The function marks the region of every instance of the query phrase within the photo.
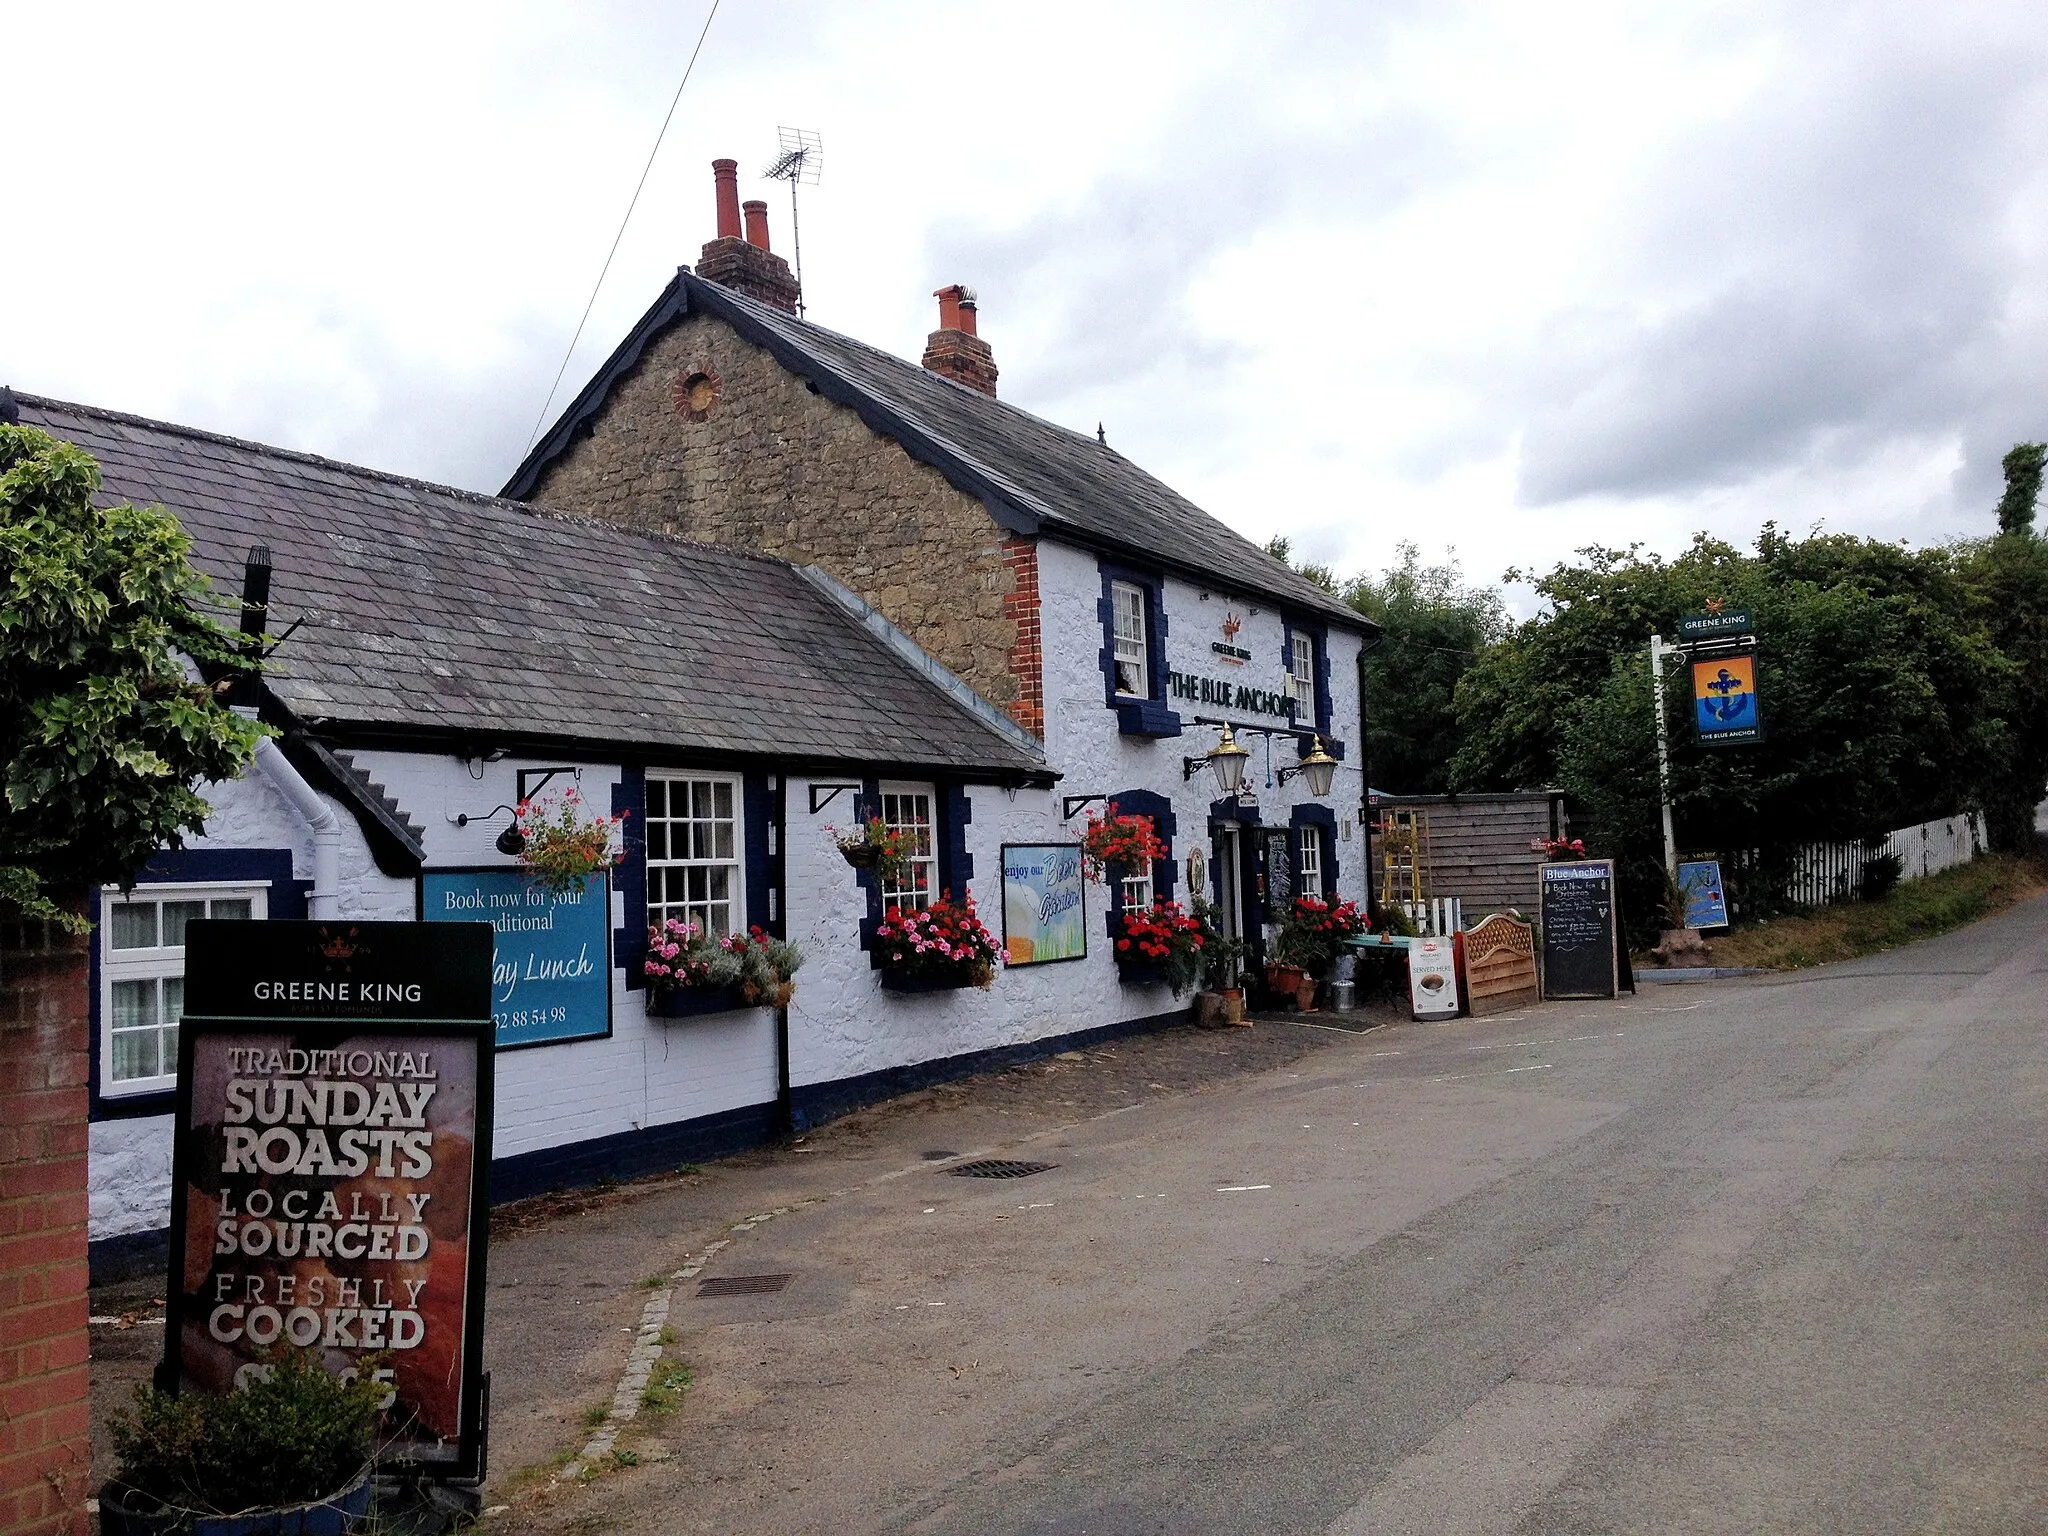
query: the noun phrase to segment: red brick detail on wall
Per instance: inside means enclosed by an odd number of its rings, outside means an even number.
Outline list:
[[[48,923],[23,921],[0,910],[0,1532],[10,1536],[85,1536],[89,1470],[87,1238],[88,1005],[85,939]]]
[[[1010,537],[1002,545],[1004,565],[1013,578],[1004,602],[1004,615],[1015,624],[1015,638],[1009,657],[1009,669],[1017,684],[1017,696],[1007,708],[1015,721],[1042,741],[1044,734],[1044,689],[1037,551],[1034,539]]]

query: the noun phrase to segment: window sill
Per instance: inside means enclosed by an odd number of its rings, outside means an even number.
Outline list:
[[[150,1117],[174,1113],[176,1106],[176,1091],[173,1083],[147,1089],[96,1093],[90,1111],[89,1119],[102,1120]]]
[[[1119,734],[1155,738],[1167,738],[1180,736],[1182,729],[1179,715],[1156,700],[1119,698],[1114,703],[1119,723]]]

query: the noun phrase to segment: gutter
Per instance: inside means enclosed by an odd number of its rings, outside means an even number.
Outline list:
[[[256,747],[255,764],[288,799],[310,829],[313,839],[313,888],[306,903],[309,919],[328,919],[337,916],[340,852],[342,833],[340,818],[333,806],[311,786],[285,756],[273,737],[265,736]],[[254,709],[236,710],[254,719]]]

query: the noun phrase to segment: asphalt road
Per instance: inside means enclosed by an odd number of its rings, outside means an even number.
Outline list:
[[[641,1463],[544,1497],[517,1498],[499,1521],[520,1530],[1034,1533],[1858,1532],[2046,1530],[2048,1125],[2048,902],[2035,902],[1951,937],[1843,966],[1753,981],[1644,989],[1641,998],[1337,1038],[1299,1061],[1226,1086],[1062,1124],[933,1119],[847,1153],[761,1166],[734,1190],[811,1202],[732,1241],[706,1274],[792,1274],[776,1295],[676,1302],[677,1350],[697,1379],[680,1412],[638,1428]],[[619,1296],[653,1235],[647,1213],[547,1242],[603,1253]],[[922,1151],[988,1152],[1058,1165],[1015,1183],[957,1179],[918,1155]]]

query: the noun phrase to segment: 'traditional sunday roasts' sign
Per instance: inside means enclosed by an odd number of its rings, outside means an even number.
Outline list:
[[[160,1379],[182,1392],[236,1390],[288,1348],[311,1350],[335,1373],[367,1370],[389,1383],[383,1459],[424,1464],[440,1476],[478,1476],[482,1458],[482,1316],[492,1095],[491,928],[484,923],[199,922],[187,928],[186,1010],[181,1025],[166,1353]]]

